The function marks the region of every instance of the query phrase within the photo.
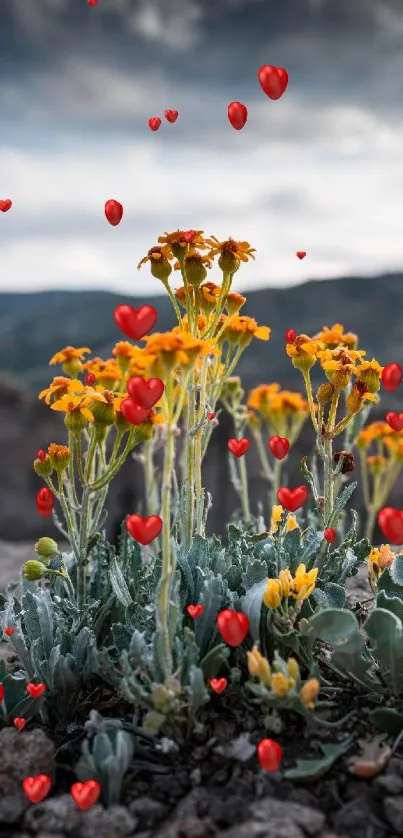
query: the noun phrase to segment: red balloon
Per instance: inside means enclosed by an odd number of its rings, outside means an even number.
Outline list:
[[[133,340],[139,340],[145,336],[154,326],[157,320],[157,311],[153,306],[145,305],[137,309],[127,304],[123,304],[116,307],[114,311],[114,320],[119,329],[128,337]]]
[[[294,512],[296,511],[304,505],[308,497],[308,489],[304,484],[292,490],[286,487],[280,488],[277,493],[277,498],[279,502],[287,511]]]
[[[245,105],[239,102],[232,102],[228,107],[228,118],[230,123],[235,130],[241,130],[245,125],[247,121],[248,115],[248,111]]]
[[[149,124],[150,130],[154,132],[158,130],[160,127],[161,123],[161,119],[156,117],[154,117],[149,119]]]
[[[269,439],[269,447],[271,452],[275,458],[279,460],[283,460],[288,453],[290,446],[290,441],[286,438],[282,438],[278,436],[274,436]]]
[[[324,531],[324,537],[326,541],[330,544],[331,544],[336,540],[337,534],[336,530],[333,528],[326,528]]]
[[[218,614],[217,621],[217,627],[221,635],[227,644],[233,647],[239,646],[245,638],[249,629],[249,620],[246,614],[242,612],[237,612],[229,609],[225,609]]]
[[[293,342],[297,336],[297,332],[293,329],[291,328],[286,331],[284,336],[285,338],[286,343],[289,344],[293,343]]]
[[[120,412],[126,421],[136,426],[145,422],[149,415],[150,410],[142,407],[136,403],[130,398],[122,399],[120,406]]]
[[[258,758],[262,768],[269,773],[273,773],[277,771],[281,763],[282,757],[282,748],[278,743],[270,739],[262,739],[258,745],[257,750]]]
[[[167,121],[171,123],[175,123],[178,117],[178,111],[174,110],[168,110],[165,110],[164,115]]]
[[[163,381],[158,378],[154,378],[147,380],[140,376],[132,376],[127,383],[127,389],[131,399],[137,403],[141,407],[150,410],[160,399],[164,392],[165,386]]]
[[[390,392],[394,392],[399,387],[402,380],[402,376],[403,372],[402,367],[397,363],[391,363],[384,367],[381,376],[381,381],[385,389]]]
[[[161,518],[157,515],[153,515],[146,518],[135,514],[128,516],[126,523],[126,528],[131,536],[142,545],[149,545],[154,539],[158,537],[162,530],[163,522]]]
[[[239,440],[235,439],[236,438],[231,438],[227,444],[228,450],[235,456],[239,458],[243,456],[249,450],[250,446],[250,442],[247,438],[243,438]]]
[[[279,99],[283,94],[288,84],[288,73],[284,68],[280,68],[270,65],[263,65],[258,72],[258,79],[262,89],[270,99],[275,100]]]
[[[117,201],[113,199],[109,199],[105,204],[105,216],[109,223],[113,226],[117,226],[120,222],[122,218],[123,214],[123,206]]]
[[[386,415],[386,423],[396,432],[400,432],[403,428],[403,413],[389,412]]]
[[[378,524],[383,534],[388,540],[391,543],[395,545],[403,545],[403,511],[392,507],[385,507],[378,513]]]

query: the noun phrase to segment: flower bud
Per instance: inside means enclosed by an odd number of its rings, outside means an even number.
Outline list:
[[[309,621],[305,618],[301,618],[301,619],[299,622],[299,629],[301,633],[306,632],[309,628]]]
[[[23,570],[23,574],[25,578],[29,581],[37,581],[43,577],[46,573],[46,567],[43,563],[36,560],[28,560],[24,565]]]
[[[51,475],[53,471],[53,466],[50,459],[48,455],[46,455],[45,459],[39,458],[35,459],[33,465],[35,471],[39,476],[43,477],[47,477]]]
[[[115,420],[115,412],[113,402],[113,397],[111,391],[104,391],[104,395],[107,399],[107,402],[94,401],[89,404],[88,408],[94,416],[94,424],[105,428],[113,424]]]
[[[66,469],[69,465],[71,461],[71,452],[69,448],[65,446],[53,443],[48,446],[48,453],[50,461],[53,467],[57,472],[61,472]]]
[[[59,551],[58,545],[54,539],[49,537],[41,537],[35,545],[35,552],[42,558],[50,558],[58,553]]]
[[[318,388],[316,395],[316,400],[320,405],[324,406],[332,400],[335,390],[333,384],[329,383],[323,384]]]
[[[186,277],[187,280],[190,285],[197,288],[207,278],[207,271],[203,263],[203,257],[197,253],[193,252],[186,256],[184,262]]]
[[[294,682],[298,682],[300,679],[300,670],[299,665],[296,659],[290,657],[287,662],[287,669],[290,676],[294,681]]]
[[[226,301],[226,310],[230,316],[238,312],[242,308],[246,301],[246,297],[236,292],[232,292],[227,295]]]
[[[62,369],[65,374],[74,378],[77,378],[84,368],[82,362],[76,357],[71,357],[70,359],[65,361],[62,365]]]
[[[316,700],[319,694],[320,690],[320,682],[316,679],[309,679],[304,685],[301,689],[299,695],[300,700],[304,704],[307,709],[313,709]]]
[[[266,606],[271,609],[277,609],[281,603],[282,597],[282,589],[281,582],[276,579],[268,579],[266,590],[263,595],[263,601]]]
[[[154,277],[165,283],[167,282],[170,275],[172,271],[172,267],[166,257],[162,256],[159,258],[151,258],[150,262],[151,266],[151,272]]]
[[[271,689],[274,694],[278,697],[282,697],[286,696],[292,686],[293,686],[290,682],[281,672],[277,672],[272,675],[271,682]]]

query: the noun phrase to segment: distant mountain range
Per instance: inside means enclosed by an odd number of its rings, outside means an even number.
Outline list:
[[[393,360],[403,364],[402,314],[403,310],[403,274],[393,274],[370,279],[351,277],[329,281],[311,281],[297,287],[254,291],[248,294],[248,301],[242,312],[256,318],[259,323],[271,326],[273,335],[269,344],[254,340],[245,352],[238,369],[247,388],[262,382],[276,381],[285,387],[301,387],[300,375],[292,366],[284,351],[284,332],[292,327],[299,333],[314,334],[324,325],[342,322],[348,330],[358,333],[361,347],[366,349],[369,357],[375,356],[383,365]],[[157,307],[159,315],[156,329],[163,332],[175,324],[168,297],[126,297],[102,291],[49,291],[29,294],[0,293],[0,371],[11,373],[23,387],[35,391],[46,385],[50,378],[49,357],[67,344],[90,347],[95,355],[108,358],[115,341],[123,337],[113,322],[113,309],[125,301],[137,307],[150,302]],[[388,397],[388,404],[397,403],[397,396]]]

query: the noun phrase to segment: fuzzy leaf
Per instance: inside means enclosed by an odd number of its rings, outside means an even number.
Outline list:
[[[349,750],[354,740],[353,736],[349,736],[341,742],[336,744],[327,744],[321,743],[320,748],[325,756],[315,759],[303,760],[305,759],[297,760],[297,767],[289,770],[284,773],[285,779],[294,780],[316,780],[325,775],[327,772],[340,757]]]
[[[403,587],[403,555],[399,554],[401,555],[397,555],[390,567],[390,573],[392,581],[396,584]]]
[[[340,515],[347,503],[350,498],[354,492],[357,486],[357,482],[353,480],[353,482],[347,485],[342,492],[338,497],[335,502],[333,508],[332,513],[327,524],[328,527],[334,527],[337,525]]]
[[[372,724],[379,729],[393,736],[397,736],[403,729],[403,714],[392,708],[378,708],[369,714],[369,718]]]
[[[309,621],[309,628],[305,634],[312,639],[319,639],[335,648],[342,647],[343,651],[354,652],[360,652],[365,646],[365,641],[360,631],[358,622],[354,614],[346,609],[326,609],[314,614]]]
[[[249,619],[249,633],[254,641],[258,641],[260,637],[260,620],[262,608],[262,598],[267,585],[267,576],[266,578],[252,586],[247,592],[245,596],[241,598],[242,609]]]
[[[387,596],[386,592],[381,590],[377,594],[375,602],[376,606],[376,609],[384,609],[389,611],[396,615],[403,625],[403,600],[396,597]]]
[[[377,581],[377,591],[385,591],[388,595],[392,595],[403,599],[403,587],[395,582],[392,579],[389,567],[386,567],[380,575]]]
[[[403,625],[396,615],[386,609],[376,608],[372,612],[364,624],[364,629],[370,639],[373,652],[377,659],[381,671],[385,679],[390,682],[394,691],[398,692],[402,685],[403,651]]]
[[[109,569],[109,576],[112,588],[115,595],[119,602],[126,608],[130,605],[133,601],[121,570],[118,564],[115,555],[111,559]]]

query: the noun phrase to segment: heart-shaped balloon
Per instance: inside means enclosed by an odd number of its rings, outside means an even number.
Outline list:
[[[248,116],[248,112],[246,106],[239,102],[234,101],[229,104],[228,109],[228,118],[230,123],[235,130],[241,130],[245,125],[247,121]]]
[[[136,426],[141,425],[148,417],[151,411],[142,407],[135,402],[131,398],[123,399],[120,405],[120,412],[126,421]]]
[[[270,65],[263,65],[258,72],[258,79],[262,89],[270,99],[275,100],[279,99],[285,91],[288,84],[289,77],[287,72],[284,68],[280,68]]]
[[[178,117],[178,111],[169,109],[164,111],[164,113],[166,120],[172,124],[175,123]]]
[[[207,414],[207,418],[210,422],[211,421],[215,418],[216,414],[213,412],[208,412]]]
[[[9,637],[13,635],[15,631],[16,630],[12,627],[7,627],[4,629],[4,633]]]
[[[117,201],[113,199],[109,199],[105,204],[105,208],[104,210],[106,218],[112,226],[117,226],[122,219],[123,215],[123,208],[122,204]]]
[[[26,724],[26,719],[22,717],[15,717],[13,720],[14,726],[19,730],[25,729],[24,728]]]
[[[52,781],[50,777],[44,774],[41,774],[34,777],[27,777],[23,780],[22,785],[25,794],[32,803],[40,803],[48,794],[52,785]]]
[[[391,363],[384,367],[381,376],[381,381],[384,388],[389,392],[394,392],[400,386],[402,379],[403,371],[401,366],[397,363]]]
[[[324,533],[324,537],[326,541],[330,544],[331,544],[336,540],[337,534],[336,530],[333,528],[325,528]]]
[[[142,408],[150,410],[160,399],[164,392],[165,386],[163,381],[158,378],[154,378],[147,380],[140,376],[132,376],[127,383],[127,389],[132,399]]]
[[[101,788],[100,784],[94,780],[89,780],[83,783],[79,782],[72,785],[70,792],[74,801],[81,810],[87,810],[95,804],[100,796]]]
[[[12,201],[9,199],[5,199],[7,200],[0,200],[0,211],[5,212],[6,212],[10,209],[12,205]]]
[[[383,534],[387,539],[389,543],[396,545],[403,545],[403,511],[392,507],[385,507],[378,513],[378,524]]]
[[[128,337],[133,340],[139,340],[145,336],[154,326],[157,320],[157,310],[152,306],[148,305],[140,306],[137,310],[130,305],[123,304],[116,307],[114,311],[114,320],[119,329]]]
[[[271,452],[275,458],[282,461],[289,452],[290,444],[289,440],[286,438],[282,438],[278,436],[274,436],[269,439],[269,447]]]
[[[211,688],[214,692],[218,694],[222,694],[227,687],[228,681],[225,677],[220,678],[214,678],[210,679],[209,683]]]
[[[277,493],[277,498],[279,502],[287,511],[294,512],[304,505],[308,497],[308,489],[304,484],[292,490],[286,487],[281,487]]]
[[[403,413],[389,412],[386,415],[386,422],[394,431],[398,432],[403,429]]]
[[[161,534],[163,522],[159,515],[153,515],[145,518],[137,514],[133,514],[128,517],[126,521],[126,528],[131,536],[142,545],[148,545]]]
[[[297,251],[296,253],[297,257],[301,260],[305,258],[306,254],[306,252],[304,251]]]
[[[150,130],[154,132],[158,130],[160,128],[161,124],[161,119],[157,117],[154,117],[149,119],[149,124]]]
[[[292,344],[296,337],[297,337],[297,332],[293,329],[291,328],[286,331],[284,336],[286,344]]]
[[[273,773],[277,771],[280,766],[282,758],[282,748],[278,743],[271,739],[262,739],[258,745],[257,750],[258,758],[262,768],[269,773]]]
[[[46,690],[46,685],[43,683],[36,684],[28,683],[26,690],[33,699],[37,699],[43,695]]]
[[[247,438],[243,438],[239,440],[233,438],[228,441],[228,449],[233,455],[237,457],[241,457],[249,450],[250,446],[250,442]]]
[[[194,239],[196,235],[196,232],[193,230],[188,230],[183,233],[183,237],[184,239],[187,243],[191,243]]]
[[[246,614],[242,612],[237,612],[229,609],[225,609],[218,614],[217,621],[217,627],[221,635],[227,644],[234,647],[239,646],[243,641],[248,633],[249,625],[249,620]]]
[[[186,610],[190,617],[194,619],[196,619],[202,615],[204,611],[204,606],[200,603],[192,605],[192,604],[188,606]]]

